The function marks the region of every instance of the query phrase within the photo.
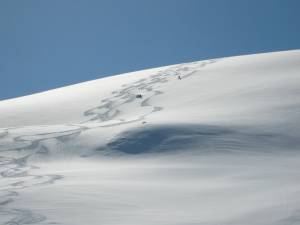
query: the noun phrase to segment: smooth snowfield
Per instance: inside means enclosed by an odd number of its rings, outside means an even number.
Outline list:
[[[124,74],[87,82],[32,95],[0,102],[0,225],[42,224],[88,225],[205,225],[293,225],[300,224],[300,50],[233,57],[181,64]],[[140,93],[143,98],[135,98]]]

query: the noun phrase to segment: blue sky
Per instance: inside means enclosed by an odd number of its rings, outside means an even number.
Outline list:
[[[111,75],[148,68],[204,59],[261,52],[295,49],[300,48],[300,1],[296,0],[118,0],[43,0],[0,0],[0,100],[29,94],[54,88]]]

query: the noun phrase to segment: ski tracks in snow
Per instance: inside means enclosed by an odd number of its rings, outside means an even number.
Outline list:
[[[55,140],[57,142],[64,142],[65,139],[72,138],[76,135],[80,134],[81,130],[82,129],[78,128],[71,130],[31,135],[14,136],[13,132],[14,128],[5,130],[6,135],[1,138],[9,137],[13,138],[8,147],[4,145],[0,146],[0,151],[3,155],[0,156],[0,175],[1,179],[0,192],[0,213],[1,217],[7,217],[10,219],[3,224],[8,225],[32,224],[46,220],[45,216],[32,212],[28,209],[18,208],[12,208],[8,205],[13,202],[15,198],[19,195],[19,191],[25,188],[29,188],[34,186],[51,184],[58,180],[63,178],[63,176],[55,174],[42,174],[35,175],[33,171],[40,168],[28,163],[28,159],[32,156],[39,153],[39,151],[43,152],[45,155],[49,150],[43,142],[49,139]]]
[[[90,118],[80,124],[85,124],[89,122],[103,122],[115,119],[119,120],[121,122],[114,122],[118,125],[124,124],[132,122],[142,121],[149,115],[155,112],[160,111],[164,108],[162,106],[158,106],[150,105],[149,101],[156,96],[165,93],[158,89],[161,85],[175,79],[180,75],[182,79],[185,79],[196,74],[196,72],[200,70],[207,65],[217,62],[217,60],[208,60],[208,61],[189,63],[176,65],[152,75],[148,78],[144,78],[137,81],[133,83],[123,85],[120,90],[116,90],[111,93],[112,96],[108,98],[102,100],[102,104],[96,107],[90,109],[84,112],[85,117],[86,116]],[[132,103],[137,100],[135,95],[143,93],[143,98],[140,104],[141,107],[152,107],[152,110],[149,111],[137,116],[135,119],[128,120],[120,117],[124,114],[126,115],[126,112],[122,112],[120,109],[121,106]],[[116,125],[112,123],[108,125],[99,125],[99,127],[110,126]]]

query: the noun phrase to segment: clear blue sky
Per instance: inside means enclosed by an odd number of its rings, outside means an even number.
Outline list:
[[[295,49],[300,48],[300,0],[118,0],[46,0],[0,0],[0,100],[24,95],[119,73],[172,64],[211,58],[253,53]]]

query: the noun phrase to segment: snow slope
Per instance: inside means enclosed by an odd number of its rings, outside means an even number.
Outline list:
[[[181,64],[124,74],[87,82],[36,94],[0,102],[0,225],[53,224],[75,225],[80,224],[135,225],[194,225],[198,224],[269,225],[300,224],[300,114],[300,50],[233,57]],[[142,99],[136,98],[136,94],[142,94]]]

